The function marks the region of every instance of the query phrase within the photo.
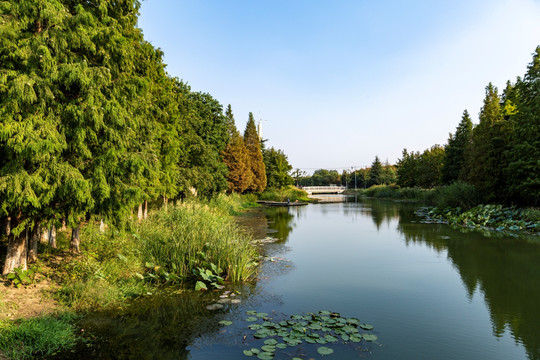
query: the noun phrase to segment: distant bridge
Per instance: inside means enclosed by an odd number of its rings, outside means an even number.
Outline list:
[[[301,188],[309,194],[309,195],[314,194],[338,194],[342,193],[346,190],[346,186],[338,186],[333,185],[329,186],[306,186]]]

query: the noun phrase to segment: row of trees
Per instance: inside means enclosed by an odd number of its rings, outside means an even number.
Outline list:
[[[65,223],[72,228],[72,252],[79,252],[79,224],[90,219],[103,219],[111,225],[120,225],[150,201],[182,198],[192,193],[207,197],[221,191],[262,191],[267,185],[260,140],[251,114],[243,137],[237,132],[230,105],[224,115],[222,105],[209,94],[192,91],[188,85],[166,74],[162,52],[144,40],[141,30],[136,27],[140,3],[136,0],[77,2],[65,0],[27,1],[0,2],[0,197],[0,222],[8,223],[8,249],[3,274],[27,265],[28,239],[34,250],[42,228]]]
[[[396,182],[396,166],[390,165],[387,160],[383,165],[378,156],[376,156],[370,167],[359,169],[351,169],[351,171],[343,170],[340,174],[337,170],[317,169],[310,177],[298,169],[293,174],[298,186],[318,186],[339,185],[346,186],[350,188],[364,188],[376,185],[392,184]]]
[[[533,55],[533,60],[530,64],[523,79],[518,77],[516,83],[507,82],[506,87],[500,96],[497,88],[490,83],[485,90],[485,96],[479,116],[479,123],[474,126],[466,109],[454,134],[450,134],[447,144],[443,147],[436,145],[422,153],[403,151],[403,155],[397,165],[398,184],[402,186],[416,186],[428,188],[460,181],[474,185],[482,195],[486,202],[499,202],[536,206],[540,205],[540,45]]]

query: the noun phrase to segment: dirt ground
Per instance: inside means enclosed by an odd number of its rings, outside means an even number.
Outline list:
[[[14,319],[35,317],[52,313],[59,309],[59,305],[52,297],[52,291],[56,285],[46,278],[42,278],[33,284],[19,288],[12,286],[8,286],[4,281],[0,279],[0,320]],[[0,360],[2,359],[0,354]]]

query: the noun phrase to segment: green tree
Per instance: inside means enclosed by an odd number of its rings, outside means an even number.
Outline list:
[[[281,150],[276,150],[273,148],[263,150],[263,158],[266,171],[267,181],[266,187],[271,188],[281,188],[293,184],[294,180],[290,174],[292,167],[289,163],[286,154]]]
[[[508,166],[506,172],[508,187],[512,200],[521,204],[537,206],[540,204],[540,161],[540,47],[538,45],[523,80],[517,82],[516,88],[518,100],[517,113],[511,117],[511,123],[513,130],[511,141],[511,146],[507,152],[508,160]]]
[[[250,111],[244,134],[244,142],[245,142],[249,157],[251,170],[253,174],[253,181],[248,189],[254,192],[262,192],[265,188],[267,180],[266,177],[266,173],[261,148],[261,140],[257,132],[254,118],[252,113]]]
[[[379,159],[377,155],[371,165],[369,173],[368,186],[379,185],[384,183],[384,170],[382,164]]]
[[[418,166],[416,167],[417,173],[417,186],[424,188],[432,188],[441,184],[441,173],[445,156],[445,152],[443,147],[439,145],[433,145],[430,149],[426,149],[420,156],[418,162]]]
[[[472,134],[472,140],[466,150],[466,162],[464,175],[464,179],[476,187],[482,193],[488,197],[491,197],[492,191],[490,184],[493,174],[492,172],[493,166],[489,167],[492,160],[501,149],[494,149],[491,140],[494,125],[503,121],[500,105],[501,100],[498,94],[497,88],[490,82],[485,91],[485,95],[484,104],[479,115],[479,124],[474,127]]]
[[[465,151],[472,138],[472,123],[468,111],[464,110],[461,120],[454,134],[449,135],[448,143],[445,148],[445,157],[443,167],[441,173],[441,179],[443,184],[449,184],[458,180],[461,170],[464,166],[465,162]]]
[[[402,187],[414,187],[418,186],[417,178],[420,153],[414,152],[409,153],[405,148],[402,153],[402,157],[398,160],[397,167],[397,184]]]
[[[228,105],[225,115],[227,119],[227,125],[229,140],[222,154],[223,160],[227,166],[228,170],[228,174],[227,179],[229,192],[237,192],[241,193],[248,189],[249,185],[253,182],[253,174],[250,168],[248,153],[243,138],[236,127],[234,117],[232,112],[231,105]]]

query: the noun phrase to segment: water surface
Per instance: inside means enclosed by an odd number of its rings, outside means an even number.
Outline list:
[[[97,317],[88,323],[90,328],[108,340],[92,350],[92,356],[104,358],[246,359],[241,350],[262,346],[262,341],[253,339],[245,321],[247,310],[264,311],[277,318],[295,314],[331,310],[373,325],[379,341],[358,346],[330,345],[336,352],[324,358],[333,359],[540,359],[540,242],[532,238],[467,231],[440,224],[425,224],[413,214],[417,205],[377,200],[357,202],[312,205],[290,208],[268,208],[265,213],[250,214],[270,228],[270,235],[280,240],[265,246],[264,252],[272,258],[263,261],[260,277],[256,282],[236,288],[242,304],[226,306],[223,310],[208,311],[205,306],[216,301],[219,294],[184,294],[147,302],[139,311],[108,317]],[[287,359],[297,354],[304,358],[321,358],[312,347],[306,346],[298,351],[277,351],[275,359]],[[223,326],[217,323],[223,319],[233,321],[233,326]]]

